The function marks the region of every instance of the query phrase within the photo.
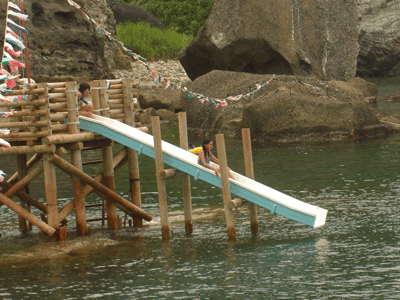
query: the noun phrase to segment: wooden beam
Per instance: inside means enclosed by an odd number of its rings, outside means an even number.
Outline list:
[[[3,155],[12,155],[25,154],[29,154],[36,153],[34,154],[43,153],[52,153],[56,151],[56,149],[55,145],[37,145],[33,146],[19,146],[8,148],[0,148],[0,156]]]
[[[38,209],[44,213],[48,214],[47,213],[47,206],[35,199],[31,196],[22,191],[18,191],[15,195],[21,199],[23,201]],[[1,191],[3,194],[12,187],[12,184],[11,184],[7,182],[2,182],[1,184],[0,182],[0,186],[2,186],[4,190]]]
[[[112,191],[103,185],[97,182],[92,178],[88,175],[76,168],[71,164],[65,161],[60,157],[58,155],[54,154],[52,161],[62,170],[72,176],[76,176],[77,177],[84,182],[90,185],[104,196],[113,200],[119,204],[133,213],[141,217],[147,221],[152,221],[152,216],[148,214],[122,197]]]
[[[26,219],[31,223],[36,226],[48,235],[53,236],[56,231],[56,230],[33,215],[27,211],[22,207],[4,195],[0,193],[0,203],[5,205],[15,212],[19,215]]]
[[[98,136],[98,135],[92,132],[86,132],[82,133],[70,134],[68,135],[64,134],[60,134],[49,136],[43,138],[43,142],[46,144],[59,144],[77,142],[81,142],[95,140]]]

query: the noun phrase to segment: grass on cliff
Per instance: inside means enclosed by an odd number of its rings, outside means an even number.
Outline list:
[[[140,22],[142,23],[131,23],[117,24],[116,27],[117,35],[117,39],[124,43],[124,46],[136,53],[149,60],[166,59],[178,59],[178,53],[192,40],[192,36],[178,33],[171,29],[162,30],[152,27],[148,24]]]
[[[167,28],[171,29],[183,34],[194,36],[208,18],[215,0],[167,0],[118,0],[121,2],[129,3],[145,9],[162,21]]]

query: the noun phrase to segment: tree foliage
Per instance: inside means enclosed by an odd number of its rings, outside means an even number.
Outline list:
[[[171,29],[183,34],[194,36],[205,22],[209,15],[214,2],[214,0],[118,0],[121,2],[129,3],[144,8],[161,20],[168,29]]]

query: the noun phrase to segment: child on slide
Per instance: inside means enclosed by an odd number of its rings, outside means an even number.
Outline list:
[[[80,84],[78,94],[78,99],[79,115],[81,115],[87,117],[94,118],[93,113],[92,115],[93,110],[93,106],[92,103],[84,99],[84,97],[88,95],[90,91],[90,85],[84,82]]]
[[[199,152],[198,157],[198,164],[210,169],[214,171],[217,176],[219,176],[220,170],[215,168],[214,168],[210,165],[211,159],[216,163],[219,164],[219,160],[213,155],[211,151],[213,147],[213,141],[210,139],[204,139],[202,143],[202,150]],[[228,174],[231,179],[235,179],[229,171],[230,170],[228,167]]]

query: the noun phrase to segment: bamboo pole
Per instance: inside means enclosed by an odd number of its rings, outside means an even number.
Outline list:
[[[165,184],[165,180],[161,178],[160,173],[164,168],[162,146],[161,134],[159,116],[152,116],[151,119],[153,131],[154,147],[154,152],[156,169],[156,173],[158,193],[159,204],[160,212],[161,226],[162,236],[163,240],[168,240],[170,237],[170,231],[168,215],[167,198],[166,188]]]
[[[228,240],[235,240],[235,228],[233,211],[229,206],[231,199],[230,187],[228,170],[226,152],[225,147],[224,134],[216,134],[217,149],[221,176],[221,183],[223,196],[225,216],[228,236]]]
[[[130,191],[131,199],[132,203],[141,208],[141,196],[140,179],[139,168],[138,155],[137,151],[129,148],[127,151],[128,155],[128,163],[129,175]],[[135,127],[135,116],[133,112],[132,95],[132,87],[130,79],[123,79],[122,84],[124,99],[124,105],[125,123],[130,126]],[[138,227],[142,227],[143,223],[142,219],[135,217],[137,218],[133,218],[133,226]]]
[[[36,226],[48,235],[53,236],[56,231],[56,230],[33,215],[27,211],[22,207],[4,195],[0,193],[0,203],[5,205],[7,206],[19,215],[26,219],[31,223]]]
[[[185,229],[187,234],[192,234],[193,232],[192,208],[190,177],[190,174],[182,174],[182,181],[183,195],[184,205],[185,225]],[[188,150],[187,122],[186,113],[181,111],[178,115],[179,126],[180,146],[183,149]]]
[[[254,179],[254,173],[253,164],[252,151],[251,142],[250,129],[248,128],[243,128],[242,131],[242,137],[244,154],[244,158],[246,177],[251,178],[249,179]],[[248,206],[250,217],[250,221],[251,229],[252,233],[257,233],[259,230],[259,226],[257,214],[257,205],[251,202],[248,202]]]
[[[77,235],[85,235],[87,232],[86,214],[85,205],[85,198],[83,194],[83,186],[81,182],[78,177],[72,176],[73,185],[74,203],[76,218]],[[76,82],[67,82],[66,87],[67,102],[68,112],[68,120],[69,134],[74,135],[79,134],[79,129],[78,106],[77,91]],[[81,150],[77,149],[71,151],[71,164],[75,167],[80,171],[82,171],[82,159]]]
[[[27,159],[26,154],[19,154],[21,155],[17,155],[18,177],[19,181],[27,175],[27,167],[26,169]],[[22,216],[18,216],[19,225],[19,229],[24,233],[28,232],[29,228],[29,226],[27,222]],[[20,205],[29,212],[31,212],[30,205],[26,204],[26,203],[21,201]],[[28,184],[23,188],[25,189],[25,193],[29,194],[29,189]]]
[[[77,176],[81,180],[86,183],[90,185],[104,196],[113,200],[125,208],[133,213],[138,215],[147,221],[152,221],[152,216],[148,214],[122,197],[112,191],[100,183],[96,182],[93,178],[76,168],[71,164],[65,161],[57,155],[55,153],[52,160],[61,170],[72,176]]]
[[[115,191],[114,173],[113,166],[113,161],[112,146],[102,146],[103,168],[103,178],[102,183],[108,188],[113,191]],[[108,228],[112,230],[118,230],[118,219],[117,208],[115,202],[111,200],[106,198],[106,202],[107,218]],[[101,115],[108,118],[109,116],[108,104],[107,89],[107,83],[104,79],[99,82],[100,91],[99,89],[99,99],[100,103]]]

